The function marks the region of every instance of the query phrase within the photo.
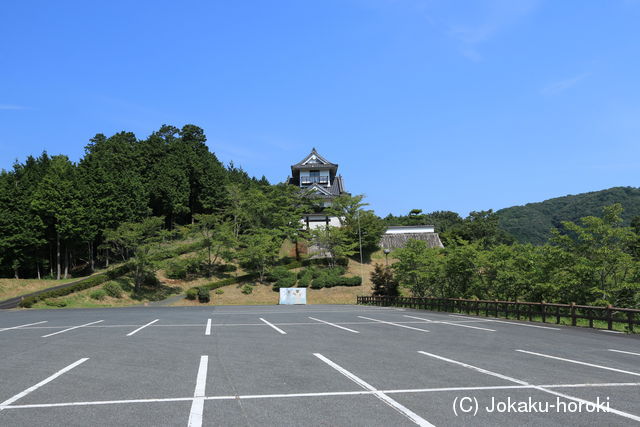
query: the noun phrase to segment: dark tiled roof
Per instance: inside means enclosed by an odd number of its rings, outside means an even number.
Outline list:
[[[303,159],[299,162],[291,166],[292,169],[296,169],[304,167],[305,168],[326,168],[328,167],[333,168],[337,168],[339,164],[335,164],[330,162],[318,153],[314,147],[310,153]],[[314,155],[324,164],[304,164],[309,158]]]
[[[341,175],[337,175],[334,179],[332,186],[328,188],[331,194],[336,196],[341,194],[345,192],[344,190],[344,186],[343,179]]]

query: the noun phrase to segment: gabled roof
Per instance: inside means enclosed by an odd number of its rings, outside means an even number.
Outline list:
[[[330,191],[326,188],[317,184],[314,184],[304,189],[310,193],[315,193],[319,195],[327,196],[331,196],[332,195]]]
[[[338,165],[331,162],[326,159],[317,152],[314,147],[311,152],[304,159],[297,163],[291,166],[292,170],[297,169],[317,168],[321,168],[325,169],[328,168],[337,170]]]

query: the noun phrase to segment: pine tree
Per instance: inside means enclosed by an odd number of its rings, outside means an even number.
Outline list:
[[[374,270],[371,274],[371,280],[373,284],[373,296],[398,296],[398,283],[395,279],[392,271],[389,266],[383,266],[380,264],[375,264]]]

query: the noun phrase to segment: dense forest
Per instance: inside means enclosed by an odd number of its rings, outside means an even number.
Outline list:
[[[143,224],[145,219],[154,218],[160,221],[151,221],[169,236],[176,226],[192,223],[199,214],[216,214],[233,220],[236,236],[250,228],[263,227],[278,228],[290,221],[296,210],[291,191],[281,186],[270,186],[266,179],[254,179],[231,164],[225,167],[208,148],[203,130],[196,126],[186,125],[181,129],[165,125],[145,139],[139,139],[131,132],[122,132],[109,137],[98,133],[86,146],[84,155],[76,164],[64,155],[49,156],[46,152],[37,157],[28,157],[24,163],[16,163],[12,170],[0,173],[0,276],[27,277],[48,276],[58,278],[91,272],[98,262],[105,267],[113,257],[127,258],[130,254],[118,250],[119,244],[115,231],[119,229],[123,235],[123,224]]]
[[[551,236],[551,229],[556,228],[561,228],[562,221],[577,221],[582,217],[599,215],[603,206],[620,203],[624,209],[622,216],[623,224],[628,226],[633,218],[640,215],[640,188],[628,187],[616,187],[604,190],[555,198],[536,203],[530,203],[523,206],[516,206],[503,209],[496,212],[499,219],[500,228],[514,237],[518,242],[523,243],[544,244]]]

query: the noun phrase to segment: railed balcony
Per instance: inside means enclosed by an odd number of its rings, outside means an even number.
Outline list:
[[[327,176],[302,176],[304,177],[300,177],[300,184],[303,185],[314,184],[316,183],[321,184],[325,184],[325,185],[329,184],[329,177]]]

